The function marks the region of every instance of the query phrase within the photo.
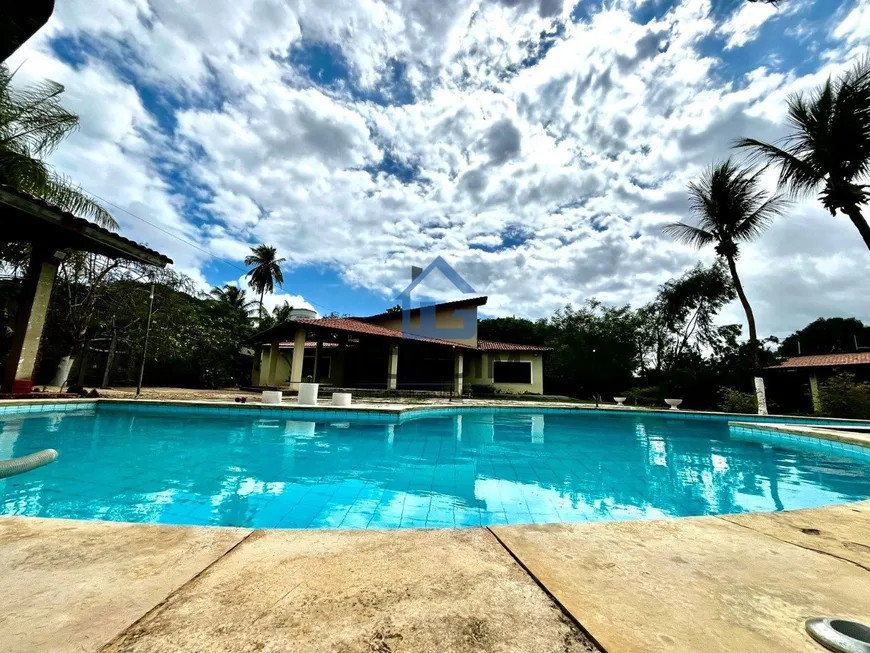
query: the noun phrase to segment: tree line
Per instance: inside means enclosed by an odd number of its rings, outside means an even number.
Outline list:
[[[144,360],[145,384],[211,388],[249,385],[251,376],[251,352],[244,349],[249,336],[289,319],[293,307],[285,301],[270,312],[263,307],[264,297],[285,281],[276,248],[262,244],[252,248],[246,260],[248,287],[257,299],[249,299],[248,290],[232,284],[212,288],[209,293],[200,292],[190,278],[174,269],[161,269],[83,252],[73,252],[61,263],[52,297],[37,369],[37,383],[54,386],[89,386],[134,385]],[[4,356],[10,345],[21,275],[26,266],[0,255],[0,265],[11,277],[0,281],[0,359]],[[147,351],[143,348],[150,315],[151,329]],[[149,298],[154,293],[153,308]]]
[[[715,325],[714,318],[735,293],[726,268],[718,262],[710,267],[699,266],[661,286],[654,300],[638,308],[608,306],[592,299],[579,307],[567,306],[549,317],[536,320],[515,317],[480,319],[478,336],[482,339],[548,346],[553,350],[544,356],[544,385],[546,393],[590,400],[598,396],[607,403],[617,396],[627,396],[629,404],[664,407],[664,398],[682,398],[691,409],[727,410],[731,412],[755,412],[755,395],[747,391],[757,368],[768,368],[791,356],[870,351],[870,327],[857,318],[820,318],[780,340],[772,336],[761,339],[755,351],[746,340],[740,340],[740,325]],[[811,412],[807,374],[767,373],[768,379],[776,374],[768,389],[772,411],[792,413]]]

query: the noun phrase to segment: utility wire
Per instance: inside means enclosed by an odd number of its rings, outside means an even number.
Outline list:
[[[245,274],[249,271],[202,248],[186,239],[143,218],[120,206],[115,203],[92,192],[86,191],[90,195],[103,202],[129,215],[159,231],[205,254],[210,257],[219,261]],[[308,300],[307,301],[311,304],[326,310],[324,305]]]
[[[120,206],[94,193],[87,191],[89,194],[107,204],[135,218],[157,230],[205,254],[210,257],[220,261],[227,265],[247,274],[248,271],[200,247],[186,239],[143,218]]]

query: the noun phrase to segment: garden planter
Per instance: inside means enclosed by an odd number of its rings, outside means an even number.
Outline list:
[[[300,405],[312,406],[317,405],[318,394],[319,390],[319,383],[300,383],[299,388],[297,402]]]

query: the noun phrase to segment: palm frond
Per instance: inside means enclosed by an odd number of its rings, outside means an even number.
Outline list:
[[[11,83],[15,73],[10,73],[7,67],[3,66],[0,72],[0,148],[7,148],[11,142],[16,142],[33,157],[43,157],[51,153],[79,124],[78,116],[62,106],[60,99],[65,87],[48,79],[22,88],[14,88]]]
[[[272,265],[272,275],[279,286],[283,286],[284,280],[283,273],[280,266],[285,262],[285,258],[281,258],[274,261]]]
[[[736,258],[739,254],[738,243],[752,240],[760,235],[770,224],[774,217],[781,214],[788,204],[784,198],[778,195],[771,197],[762,189],[758,172],[751,168],[740,168],[729,159],[706,168],[699,180],[689,184],[690,206],[697,225],[675,223],[665,227],[664,231],[676,240],[697,248],[715,244],[718,254]]]
[[[716,238],[712,233],[697,227],[680,222],[676,222],[667,225],[663,227],[662,231],[678,242],[689,245],[698,249],[716,242]]]
[[[742,139],[734,146],[751,152],[751,161],[779,167],[779,186],[791,195],[798,196],[816,193],[823,182],[831,189],[853,184],[870,173],[870,57],[864,57],[851,69],[834,80],[830,79],[810,94],[794,94],[788,98],[788,122],[790,133],[776,144],[766,143],[753,139]],[[845,208],[835,200],[828,209]]]
[[[251,248],[251,254],[244,259],[245,266],[255,266],[245,275],[249,280],[249,286],[260,294],[274,292],[274,284],[283,285],[284,278],[280,266],[285,262],[284,258],[277,258],[277,249],[273,247],[262,244]]]
[[[836,86],[836,97],[833,107],[829,129],[830,141],[837,150],[837,157],[831,160],[831,177],[847,182],[851,182],[870,173],[870,58],[865,57],[857,62],[855,66],[838,80]]]
[[[48,180],[44,187],[37,194],[46,201],[59,207],[79,217],[90,219],[106,229],[117,230],[119,226],[113,216],[99,203],[67,178],[51,172]]]
[[[824,173],[813,166],[811,162],[803,160],[793,152],[773,144],[750,138],[742,138],[735,142],[734,147],[738,149],[748,150],[750,154],[749,162],[751,166],[759,163],[763,164],[761,171],[772,165],[778,165],[780,169],[779,180],[779,186],[791,195],[796,196],[810,195],[824,179]]]
[[[14,187],[28,193],[36,195],[36,190],[45,186],[50,178],[50,173],[47,167],[43,162],[24,153],[19,152],[14,149],[6,149],[0,148],[0,183]]]
[[[766,193],[760,193],[755,196],[756,209],[737,222],[734,228],[734,240],[746,242],[754,240],[764,233],[772,224],[774,219],[782,215],[792,203],[781,195],[775,195],[765,200]]]
[[[14,73],[6,66],[0,63],[0,181],[44,200],[78,216],[92,220],[109,229],[118,229],[118,224],[104,207],[67,178],[54,172],[41,159],[52,152],[79,124],[78,116],[62,106],[61,102],[64,86],[48,80],[20,88],[13,87]]]

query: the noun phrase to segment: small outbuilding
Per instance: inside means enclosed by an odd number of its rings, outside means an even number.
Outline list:
[[[773,370],[803,372],[808,375],[814,412],[819,413],[821,409],[821,402],[819,388],[819,379],[823,380],[842,371],[852,372],[861,377],[870,377],[870,352],[846,353],[804,356],[790,358],[778,365],[766,369]]]

